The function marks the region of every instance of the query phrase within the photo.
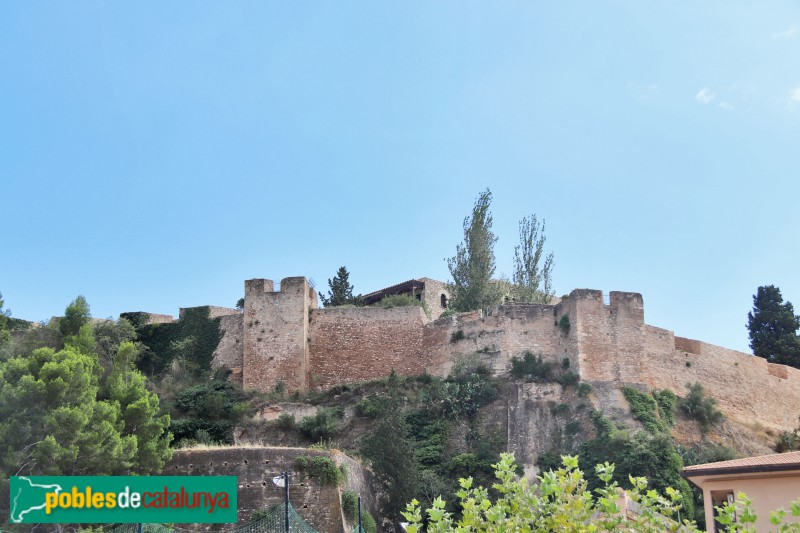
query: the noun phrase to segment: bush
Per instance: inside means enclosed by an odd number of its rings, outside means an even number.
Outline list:
[[[307,438],[313,442],[330,439],[338,429],[338,423],[336,419],[340,418],[334,410],[330,409],[321,409],[313,416],[303,417],[298,427],[301,433]]]
[[[679,405],[682,411],[688,418],[693,419],[699,422],[701,426],[701,430],[705,433],[713,426],[722,422],[724,416],[716,407],[717,403],[716,399],[706,396],[702,384],[697,383],[686,385],[689,391],[688,397],[680,400]]]
[[[382,399],[373,395],[370,395],[359,400],[355,405],[355,411],[360,416],[368,418],[374,418],[380,415],[384,407]]]
[[[660,391],[653,391],[652,394],[658,406],[658,412],[660,417],[667,425],[671,427],[675,425],[675,419],[677,403],[677,396],[672,391],[664,389]]]
[[[577,389],[578,395],[585,398],[586,397],[591,393],[592,389],[591,385],[587,383],[580,383]]]
[[[542,382],[547,381],[551,378],[553,371],[553,363],[544,361],[542,355],[535,356],[529,351],[524,353],[522,360],[515,356],[511,360],[511,375],[516,378],[528,381],[537,381]]]
[[[567,315],[562,315],[562,316],[558,322],[558,326],[559,326],[565,334],[569,331],[571,325],[570,324],[569,316]]]
[[[431,311],[427,304],[423,300],[418,300],[410,295],[406,294],[390,295],[386,297],[375,304],[376,307],[380,307],[388,309],[396,307],[408,307],[415,306],[422,307],[427,317],[431,318]]]
[[[331,458],[323,456],[315,456],[311,457],[303,455],[298,457],[295,461],[295,466],[299,471],[307,474],[310,478],[315,479],[322,485],[340,485],[344,480],[344,473],[335,463]]]
[[[296,421],[294,415],[283,413],[274,421],[275,427],[285,430],[290,430],[296,428]]]
[[[344,491],[341,495],[341,505],[343,513],[347,521],[351,523],[356,522],[358,517],[358,495],[352,491]]]
[[[622,389],[625,398],[628,401],[633,418],[642,423],[646,430],[652,433],[657,433],[665,431],[665,425],[658,416],[658,406],[656,401],[652,396],[637,389],[628,387]]]
[[[774,448],[776,452],[781,453],[800,449],[800,425],[791,431],[779,433]]]
[[[555,380],[565,388],[578,385],[580,378],[578,374],[572,371],[568,371],[560,375]]]
[[[455,343],[466,338],[466,337],[462,329],[459,329],[451,333],[450,341],[451,343]]]

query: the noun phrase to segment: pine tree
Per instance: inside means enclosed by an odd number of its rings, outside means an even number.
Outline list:
[[[763,357],[773,363],[786,364],[800,369],[800,337],[796,334],[800,326],[800,316],[795,315],[791,302],[783,303],[783,299],[779,288],[769,285],[758,288],[753,298],[753,311],[748,313],[748,327],[750,339],[750,346],[756,356]]]
[[[327,307],[346,305],[361,305],[361,296],[353,296],[353,286],[349,282],[349,273],[344,265],[338,269],[333,279],[329,279],[328,283],[330,290],[327,297],[320,295],[323,305]]]

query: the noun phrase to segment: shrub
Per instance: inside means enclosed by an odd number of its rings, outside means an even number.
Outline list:
[[[471,418],[475,416],[480,407],[492,401],[496,396],[496,390],[486,373],[474,372],[466,376],[457,378],[450,378],[443,383],[441,391],[443,412],[447,416],[456,419],[463,415]]]
[[[591,385],[587,383],[580,383],[578,386],[577,391],[580,397],[586,397],[591,393],[592,389]]]
[[[641,422],[647,431],[654,433],[665,431],[665,425],[658,416],[658,405],[656,401],[652,396],[637,389],[628,387],[624,387],[622,390],[625,397],[629,404],[633,418]]]
[[[319,455],[311,457],[303,455],[298,457],[295,461],[295,466],[298,470],[307,474],[310,478],[315,479],[322,485],[340,485],[344,480],[344,473],[335,463],[331,458]]]
[[[342,510],[347,521],[351,523],[357,521],[358,515],[358,495],[352,491],[344,491],[341,495],[341,504]]]
[[[560,375],[555,380],[564,387],[566,388],[571,386],[575,386],[579,383],[580,379],[579,375],[571,370]]]
[[[372,395],[363,398],[355,404],[355,410],[358,415],[368,418],[374,418],[381,414],[383,407],[383,403],[382,399]]]
[[[406,294],[400,294],[396,295],[391,295],[386,297],[377,303],[376,306],[388,309],[396,307],[408,307],[415,306],[422,307],[427,317],[431,318],[431,312],[428,305],[423,300],[418,300],[410,295]]]
[[[451,343],[455,343],[466,338],[466,337],[463,330],[459,329],[451,333],[450,341]]]
[[[652,394],[657,403],[659,416],[667,424],[671,427],[675,425],[675,419],[677,403],[677,396],[670,390],[665,389],[658,391],[653,391]]]
[[[689,391],[688,397],[680,400],[679,405],[684,414],[689,418],[699,422],[703,433],[707,432],[711,427],[722,422],[724,416],[716,407],[717,403],[716,399],[706,396],[702,384],[697,383],[686,385]]]
[[[569,316],[567,315],[562,315],[562,316],[558,322],[558,326],[561,328],[564,333],[568,332],[570,328],[570,323]]]
[[[511,360],[511,375],[516,378],[528,381],[547,381],[551,378],[553,371],[553,363],[543,360],[542,355],[535,356],[529,351],[524,353],[522,360],[515,356]]]
[[[554,416],[558,416],[565,413],[569,412],[570,409],[568,404],[564,403],[556,404],[551,406],[551,412]]]
[[[296,428],[296,421],[294,415],[283,413],[276,419],[274,423],[275,427],[285,430],[290,430]]]
[[[330,439],[338,428],[337,413],[330,409],[321,409],[313,416],[303,417],[299,425],[299,430],[304,436],[313,442]]]
[[[800,425],[791,431],[786,431],[782,432],[777,436],[774,448],[776,452],[781,453],[800,449]]]

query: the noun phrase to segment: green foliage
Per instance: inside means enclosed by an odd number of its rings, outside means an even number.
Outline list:
[[[9,335],[10,328],[9,323],[10,311],[7,309],[3,309],[4,302],[2,297],[2,293],[0,293],[0,351],[2,351],[8,342],[10,338],[10,333]]]
[[[345,266],[341,266],[338,270],[336,275],[332,279],[328,279],[328,284],[330,289],[327,298],[325,295],[319,294],[324,307],[331,307],[347,305],[353,305],[358,306],[362,305],[362,300],[361,296],[353,296],[353,286],[349,282],[349,273]]]
[[[553,372],[553,362],[544,361],[542,355],[535,356],[529,351],[524,353],[522,360],[515,356],[511,360],[511,375],[516,378],[528,381],[546,382],[551,379]]]
[[[666,427],[664,423],[658,416],[658,405],[655,399],[651,395],[634,388],[628,387],[623,387],[622,392],[629,404],[633,418],[642,423],[646,430],[652,433],[657,433],[666,431]]]
[[[546,239],[544,234],[545,222],[539,223],[535,214],[528,218],[524,218],[520,221],[519,230],[520,244],[515,246],[514,253],[513,287],[512,292],[513,297],[516,302],[549,303],[554,295],[552,287],[551,275],[553,264],[553,253],[543,256],[544,243]],[[543,258],[544,262],[540,265]]]
[[[577,391],[579,395],[580,396],[585,398],[586,397],[591,393],[592,389],[591,385],[587,383],[580,383],[578,386]]]
[[[396,516],[404,508],[405,502],[412,498],[418,489],[417,483],[420,473],[420,468],[415,451],[415,442],[411,434],[411,429],[403,412],[403,403],[399,393],[397,380],[389,382],[389,388],[386,399],[386,406],[370,432],[362,441],[362,453],[371,462],[376,478],[383,488],[379,496],[383,516]]]
[[[127,313],[123,316],[132,323],[136,329],[139,341],[147,347],[137,363],[138,368],[150,376],[163,375],[170,367],[175,359],[179,361],[182,373],[190,376],[209,369],[213,354],[221,339],[220,325],[221,317],[209,318],[209,307],[199,307],[185,309],[182,318],[177,322],[158,324],[142,324],[142,317],[134,313]]]
[[[356,522],[358,518],[358,494],[351,491],[343,491],[341,495],[341,507],[346,520],[351,523]]]
[[[59,320],[59,329],[61,334],[65,337],[78,335],[82,326],[88,323],[91,316],[89,306],[85,298],[81,294],[77,298],[68,305],[65,311],[65,315]]]
[[[466,338],[466,337],[463,330],[459,329],[451,333],[450,339],[450,343],[455,343]]]
[[[241,311],[244,309],[245,301],[244,297],[238,299],[235,305],[235,308]]]
[[[634,434],[615,428],[611,422],[599,412],[592,415],[595,426],[595,438],[584,442],[580,448],[580,459],[582,467],[586,471],[590,490],[602,486],[601,480],[589,470],[591,465],[607,461],[616,464],[614,479],[620,482],[627,480],[629,476],[646,476],[652,488],[663,491],[670,487],[680,490],[683,507],[689,516],[693,516],[694,508],[692,493],[687,481],[681,475],[683,463],[671,437],[668,433],[660,431],[653,433],[642,431]]]
[[[274,423],[275,427],[285,430],[295,429],[297,424],[294,415],[283,413],[276,419]]]
[[[492,231],[493,220],[490,210],[492,195],[488,188],[477,197],[471,215],[463,220],[464,241],[457,245],[456,255],[446,260],[453,282],[448,286],[451,297],[450,307],[459,312],[488,308],[500,302],[502,296],[500,288],[492,279],[496,266],[493,248],[497,238]]]
[[[699,422],[704,434],[713,426],[722,422],[724,416],[716,407],[717,403],[716,399],[706,396],[703,386],[699,383],[690,384],[686,383],[689,393],[686,398],[680,399],[679,404],[680,409],[688,418],[693,419]]]
[[[383,398],[375,395],[369,395],[359,400],[355,405],[355,412],[360,416],[368,418],[375,418],[380,415],[384,408],[384,403]]]
[[[638,504],[638,512],[627,516],[619,506],[617,476],[615,467],[606,463],[596,465],[594,475],[600,482],[593,494],[583,474],[578,468],[578,458],[564,456],[562,469],[543,473],[538,484],[532,486],[516,476],[517,468],[512,454],[503,454],[495,469],[497,498],[492,502],[487,489],[475,487],[472,479],[461,479],[458,495],[462,510],[461,518],[456,522],[455,517],[445,509],[446,502],[439,497],[427,511],[428,518],[427,531],[431,533],[461,532],[466,531],[477,533],[524,531],[541,533],[555,531],[585,531],[589,523],[593,531],[675,531],[682,525],[677,519],[681,506],[681,493],[671,488],[665,490],[666,497],[647,489],[648,481],[636,476],[628,481],[633,485],[627,492],[629,497]],[[412,500],[402,514],[410,524],[406,529],[409,533],[421,533],[423,529],[422,510],[416,500]],[[683,524],[686,532],[697,532],[696,528],[688,522]]]
[[[659,418],[670,427],[674,427],[676,420],[677,396],[670,390],[665,389],[663,390],[657,390],[652,392],[652,395],[656,401],[658,408]]]
[[[580,380],[580,376],[576,373],[571,371],[567,371],[557,376],[555,380],[565,388],[573,386],[577,386]]]
[[[239,387],[227,381],[212,381],[185,388],[178,393],[175,400],[176,417],[172,422],[171,429],[178,444],[187,444],[199,441],[199,431],[205,432],[213,443],[233,444],[233,429],[236,423],[249,413],[251,408],[247,402],[247,394]]]
[[[800,337],[796,334],[800,326],[800,316],[794,314],[794,310],[791,302],[783,303],[783,299],[779,288],[770,285],[759,287],[753,298],[753,309],[748,315],[748,326],[751,348],[756,356],[763,357],[773,363],[778,363],[800,368]]]
[[[447,417],[454,419],[464,416],[471,418],[477,414],[479,408],[495,399],[497,390],[491,382],[487,368],[483,367],[464,375],[457,375],[449,377],[441,386],[439,390],[440,402],[442,413]]]
[[[117,355],[118,348],[124,343],[136,341],[137,336],[136,331],[132,323],[128,320],[121,317],[118,321],[110,320],[103,321],[95,325],[93,329],[96,342],[96,350],[100,361],[104,367],[109,368],[114,366]]]
[[[562,315],[558,322],[558,326],[561,328],[564,333],[568,332],[571,326],[569,318],[569,316],[565,314],[566,315]]]
[[[335,434],[338,429],[338,419],[341,418],[341,413],[331,409],[321,409],[313,416],[303,417],[298,426],[301,433],[308,439],[313,442],[328,440]]]
[[[776,439],[776,442],[774,448],[776,452],[781,453],[800,450],[800,424],[791,431],[780,432]]]
[[[299,471],[303,472],[313,479],[319,481],[321,485],[339,485],[344,482],[344,473],[336,464],[332,458],[320,455],[309,456],[302,455],[295,460],[295,466]]]
[[[364,533],[377,533],[377,525],[374,518],[369,512],[362,510],[362,528],[364,531]]]
[[[388,309],[398,307],[411,307],[415,306],[422,307],[427,317],[431,318],[431,312],[429,307],[426,302],[417,299],[408,294],[397,294],[388,296],[378,302],[375,306]]]

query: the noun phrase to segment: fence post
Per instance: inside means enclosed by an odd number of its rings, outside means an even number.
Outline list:
[[[282,474],[284,475],[285,493],[285,532],[290,533],[289,505],[289,474],[287,470]]]
[[[362,521],[361,504],[361,498],[359,494],[357,502],[358,502],[358,533],[363,533]]]

